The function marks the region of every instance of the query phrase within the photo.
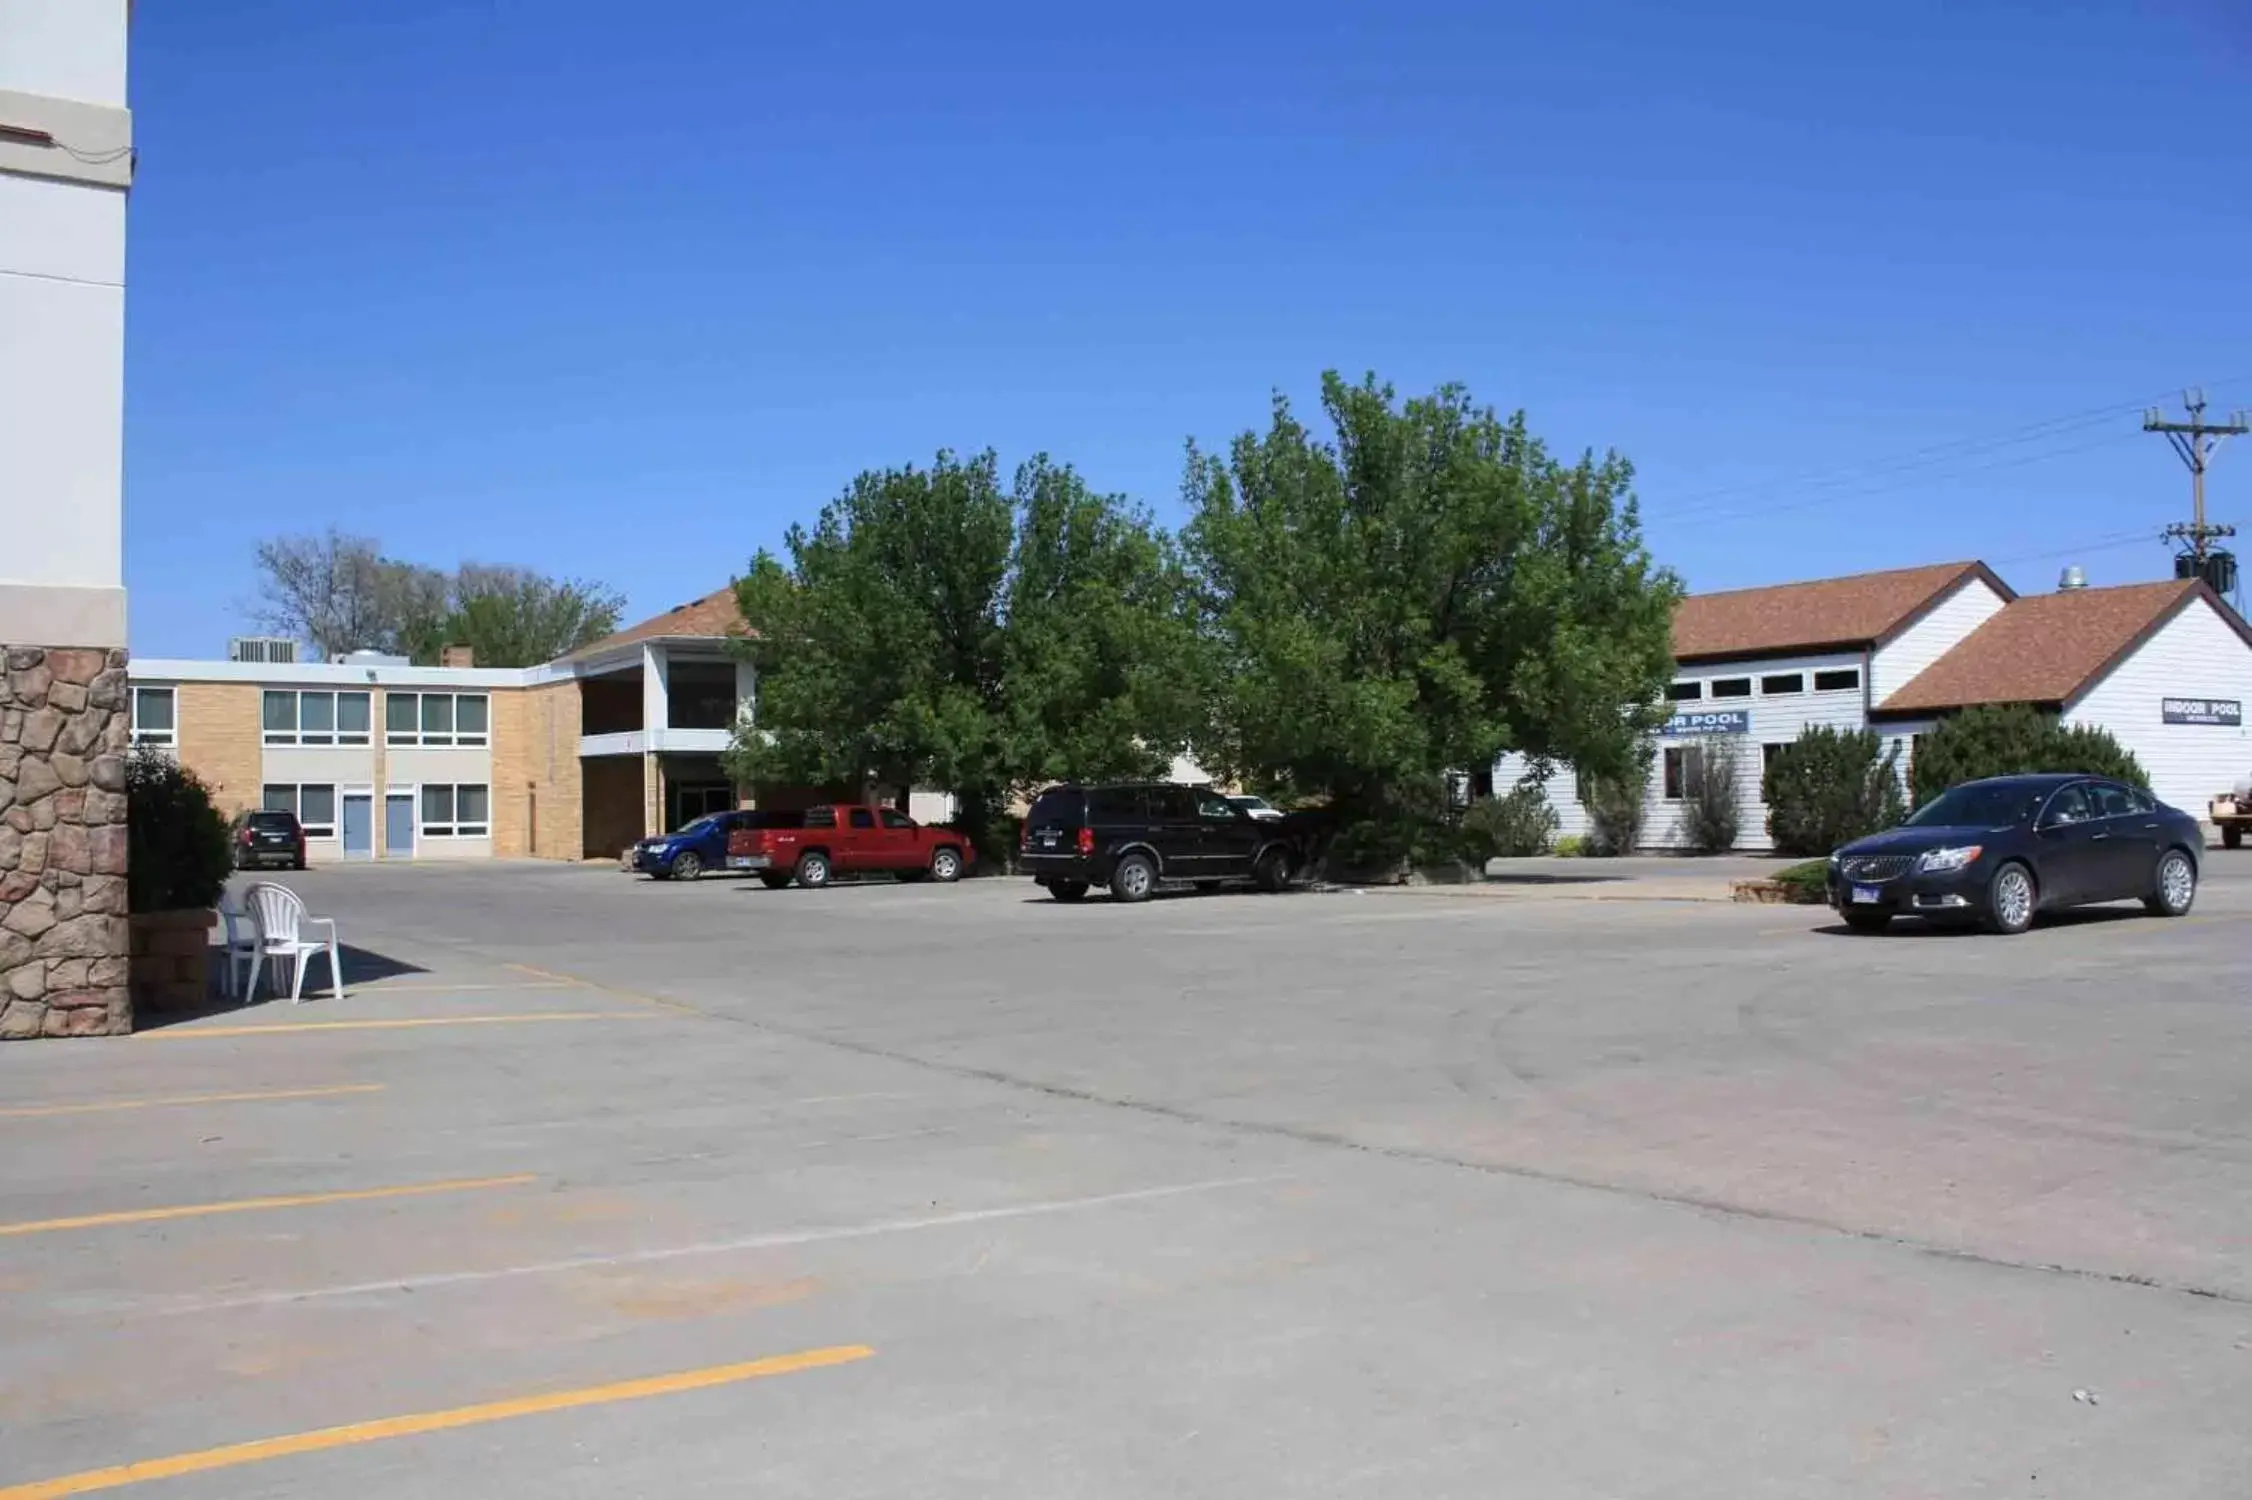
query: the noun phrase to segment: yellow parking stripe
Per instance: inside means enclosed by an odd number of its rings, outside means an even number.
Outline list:
[[[60,1116],[190,1105],[319,1098],[378,1092],[387,1087],[382,1084],[354,1084],[271,1091],[218,1093],[19,1107],[0,1108],[0,1118],[26,1118]]]
[[[334,1427],[82,1472],[0,1489],[0,1500],[48,1500],[375,1441],[450,1430],[526,1416],[689,1391],[855,1362],[874,1356],[868,1346],[852,1345],[816,1349],[761,1359],[603,1385]]]
[[[185,1218],[519,1186],[538,1181],[537,1173],[309,1194],[264,1197],[0,1224],[0,1238],[172,1220]]]

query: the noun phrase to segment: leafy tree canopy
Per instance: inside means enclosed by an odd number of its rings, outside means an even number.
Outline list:
[[[1183,539],[1217,662],[1214,723],[1197,750],[1205,765],[1349,807],[1400,807],[1404,789],[1456,768],[1487,765],[1504,748],[1570,761],[1594,775],[1627,773],[1641,739],[1663,719],[1677,577],[1652,563],[1641,538],[1628,461],[1615,454],[1561,463],[1529,431],[1522,413],[1503,420],[1454,385],[1402,404],[1372,378],[1352,386],[1331,372],[1322,387],[1333,442],[1314,436],[1278,396],[1267,432],[1241,434],[1223,457],[1191,449],[1183,495],[1194,516]]]
[[[466,563],[453,573],[385,557],[375,539],[346,535],[332,528],[321,535],[276,537],[258,544],[254,556],[260,587],[253,613],[260,624],[310,644],[321,657],[363,649],[406,655],[419,664],[435,664],[444,645],[468,645],[480,666],[528,666],[551,660],[616,631],[624,599],[598,583],[551,578],[524,568]]]
[[[1182,745],[1202,703],[1197,644],[1174,549],[1148,516],[1117,497],[1093,493],[1072,469],[1039,456],[1020,467],[1005,490],[990,450],[965,461],[943,451],[931,467],[865,472],[807,528],[794,526],[785,540],[788,562],[762,551],[736,589],[752,637],[743,648],[761,670],[757,728],[740,733],[729,767],[739,780],[935,786],[955,794],[973,829],[992,817],[1008,793],[1055,779],[1155,774]]]

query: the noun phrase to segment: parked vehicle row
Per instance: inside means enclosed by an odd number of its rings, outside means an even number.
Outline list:
[[[1238,882],[1277,891],[1303,867],[1302,853],[1289,817],[1258,798],[1171,783],[1129,783],[1102,786],[1062,785],[1041,793],[1024,821],[1019,857],[1036,882],[1060,901],[1077,901],[1099,885],[1123,902],[1143,901],[1169,883],[1211,889]],[[672,833],[641,839],[622,855],[621,868],[663,880],[695,880],[720,870],[754,876],[771,888],[821,888],[840,876],[887,873],[904,880],[956,881],[975,864],[975,848],[954,828],[924,826],[894,808],[838,803],[793,810],[742,810],[709,814]]]
[[[1900,916],[1982,923],[1997,933],[2020,934],[2043,912],[2095,903],[2140,899],[2152,913],[2173,918],[2187,914],[2195,900],[2203,848],[2202,830],[2192,815],[2156,801],[2147,791],[2103,778],[2047,773],[1964,782],[1924,805],[1901,827],[1847,844],[1830,856],[1827,873],[1830,903],[1855,930],[1877,932]]]

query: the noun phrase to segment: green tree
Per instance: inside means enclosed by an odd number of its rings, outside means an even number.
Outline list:
[[[1170,547],[1149,518],[1117,497],[1093,494],[1073,471],[1039,456],[1021,467],[1004,491],[992,452],[963,461],[943,451],[932,466],[863,473],[808,529],[794,526],[785,540],[789,563],[762,551],[736,589],[752,638],[742,647],[761,671],[757,727],[739,732],[728,766],[738,780],[933,786],[954,795],[971,836],[985,842],[1009,794],[1048,780],[1154,773],[1184,744],[1202,701],[1194,631],[1181,606],[1184,583]]]
[[[478,666],[521,667],[547,662],[611,634],[617,629],[624,599],[600,584],[582,580],[552,578],[523,568],[465,563],[451,579],[449,606],[435,622],[423,623],[409,651],[417,661],[434,662],[442,645],[467,645]]]
[[[1183,537],[1215,659],[1214,722],[1197,746],[1205,765],[1304,797],[1326,797],[1343,818],[1395,816],[1448,769],[1485,765],[1506,748],[1569,762],[1594,777],[1628,775],[1640,740],[1664,717],[1662,689],[1671,676],[1670,626],[1679,580],[1651,562],[1641,538],[1629,464],[1616,454],[1561,463],[1528,430],[1522,413],[1503,421],[1454,385],[1401,405],[1373,378],[1355,387],[1331,373],[1323,381],[1323,404],[1335,441],[1317,439],[1278,396],[1267,432],[1239,435],[1224,458],[1191,449],[1183,495],[1194,516]]]
[[[1974,706],[1944,720],[1917,743],[1911,769],[1916,803],[1921,805],[1960,782],[1988,777],[2035,772],[2065,772],[2107,776],[2147,788],[2148,778],[2133,755],[2101,728],[2063,727],[2056,716],[2023,704]]]
[[[1762,795],[1769,808],[1768,828],[1778,852],[1799,856],[1826,855],[1847,842],[1898,824],[1905,814],[1897,766],[1897,747],[1886,750],[1876,731],[1814,727],[1777,752],[1762,773]]]
[[[285,536],[262,541],[254,551],[260,594],[252,612],[260,624],[309,643],[320,657],[364,649],[407,655],[420,665],[436,664],[443,645],[469,644],[480,666],[528,666],[554,659],[616,630],[624,599],[599,583],[551,578],[525,568],[467,563],[452,573],[384,556],[373,538],[344,535],[333,528],[318,536]]]

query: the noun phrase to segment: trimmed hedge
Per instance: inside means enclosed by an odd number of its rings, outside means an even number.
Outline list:
[[[2056,716],[2022,705],[1973,707],[1943,721],[1917,745],[1912,770],[1916,803],[1921,805],[1961,782],[2011,774],[2061,772],[2104,776],[2147,788],[2149,779],[2132,754],[2102,729],[2061,726]]]
[[[128,842],[127,897],[132,914],[185,909],[209,910],[217,905],[232,868],[228,826],[199,777],[160,751],[144,747],[130,754],[126,767]]]
[[[1762,775],[1762,794],[1769,808],[1768,831],[1779,853],[1822,857],[1843,844],[1901,823],[1906,812],[1896,768],[1897,753],[1884,750],[1875,730],[1844,731],[1821,726],[1804,731],[1797,740],[1776,753]]]

